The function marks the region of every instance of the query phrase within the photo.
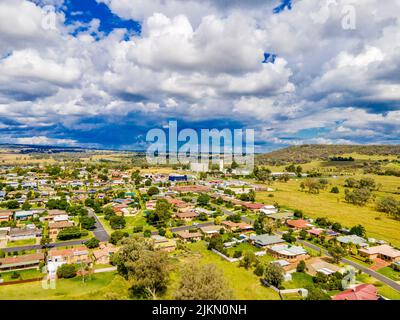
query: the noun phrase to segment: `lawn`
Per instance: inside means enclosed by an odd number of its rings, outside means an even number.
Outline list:
[[[36,282],[3,286],[0,287],[0,300],[25,300],[29,299],[36,300],[46,300],[83,299],[81,300],[91,299],[127,298],[127,289],[125,281],[114,272],[109,272],[91,275],[91,280],[88,279],[84,284],[79,276],[72,279],[59,279],[56,283],[56,289],[43,289],[40,281]]]
[[[36,244],[36,240],[34,239],[25,239],[23,240],[9,241],[7,245],[7,247],[14,247],[21,246],[32,245]]]
[[[3,279],[4,281],[5,282],[21,280],[25,280],[30,279],[39,278],[43,277],[43,274],[37,269],[27,269],[29,270],[24,270],[16,271],[20,274],[20,278],[16,279],[12,279],[11,275],[13,274],[13,271],[9,272],[0,273],[0,279]],[[1,287],[0,290],[1,292]]]
[[[125,216],[126,224],[125,228],[121,229],[120,230],[124,232],[128,232],[130,234],[134,233],[133,232],[133,228],[136,227],[144,227],[144,229],[156,230],[157,229],[147,224],[146,219],[140,211],[139,213],[134,216]],[[110,234],[116,231],[111,228],[109,222],[102,216],[98,216],[105,229],[108,234]]]
[[[275,190],[273,199],[268,197],[269,192],[257,192],[257,200],[268,204],[272,204],[276,201],[282,206],[293,209],[300,209],[308,216],[313,218],[322,217],[327,217],[333,221],[337,221],[346,227],[351,227],[360,223],[366,228],[369,237],[386,240],[394,245],[400,246],[400,239],[398,235],[400,228],[400,222],[386,216],[386,214],[380,213],[375,210],[375,204],[372,200],[367,206],[360,207],[344,202],[344,191],[343,184],[346,177],[340,177],[336,179],[332,178],[328,179],[330,183],[326,191],[322,191],[316,195],[307,193],[300,190],[301,179],[293,179],[286,183],[282,182],[275,182],[272,186]],[[394,194],[400,184],[400,178],[396,177],[369,175],[353,176],[358,179],[362,177],[372,177],[377,183],[381,184],[380,192],[373,192],[379,198],[385,196],[393,196],[400,200],[400,196]],[[340,194],[333,194],[329,192],[332,186],[339,186]]]
[[[238,244],[238,245],[227,249],[228,252],[231,257],[233,256],[234,252],[238,251],[242,251],[243,256],[246,251],[256,252],[260,250],[256,247],[246,242]]]
[[[276,292],[269,288],[263,286],[260,282],[260,278],[255,275],[252,270],[248,270],[238,267],[238,263],[230,263],[220,257],[207,249],[204,241],[199,241],[201,242],[187,244],[191,251],[191,253],[185,257],[179,257],[178,266],[171,276],[172,285],[169,289],[166,296],[167,299],[172,299],[174,288],[177,284],[180,276],[179,271],[184,264],[188,262],[206,264],[213,264],[223,272],[225,278],[233,292],[236,299],[241,300],[245,299],[254,300],[279,300],[280,298]]]
[[[392,269],[391,267],[385,267],[378,270],[376,271],[379,273],[395,281],[400,281],[400,272]]]
[[[305,288],[308,286],[313,285],[313,283],[312,276],[305,273],[304,273],[294,272],[296,273],[292,273],[292,280],[284,282],[283,285],[286,289],[290,289]]]

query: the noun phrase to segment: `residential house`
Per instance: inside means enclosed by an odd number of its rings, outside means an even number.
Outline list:
[[[265,208],[265,205],[260,203],[244,202],[241,203],[241,204],[244,208],[254,211],[260,211],[264,206]]]
[[[24,211],[16,211],[15,214],[15,219],[18,220],[28,220],[33,218],[37,213],[37,211],[35,210],[28,210]]]
[[[94,250],[93,251],[93,258],[95,263],[100,264],[108,264],[110,263],[110,259],[114,253],[115,253],[119,250],[115,246],[109,243],[100,243],[99,248]]]
[[[342,244],[352,244],[357,245],[361,247],[367,247],[368,245],[367,240],[363,238],[356,235],[348,235],[344,236],[340,236],[335,239]]]
[[[273,205],[265,205],[260,209],[260,213],[261,213],[265,215],[269,215],[273,214],[278,213],[278,209]]]
[[[221,223],[224,228],[232,232],[243,231],[248,231],[253,229],[253,227],[249,224],[241,222],[238,223],[227,220],[226,220]]]
[[[75,247],[70,249],[51,249],[48,254],[48,263],[52,263],[57,267],[63,264],[71,264],[86,263],[90,263],[91,261],[89,257],[89,253],[88,249],[84,246]]]
[[[356,287],[344,291],[336,295],[331,299],[333,300],[379,300],[379,296],[377,290],[377,289],[374,285],[370,284],[362,284],[355,286]]]
[[[10,210],[0,210],[0,222],[7,222],[11,220],[12,220],[13,216],[13,212]]]
[[[57,222],[50,222],[49,225],[49,235],[50,239],[54,241],[56,240],[58,235],[61,230],[74,226],[73,222],[69,221],[61,221]]]
[[[175,217],[182,220],[186,222],[192,221],[194,219],[198,216],[198,213],[194,211],[188,211],[186,212],[179,212],[175,213]]]
[[[395,262],[400,261],[400,251],[390,246],[390,245],[385,244],[383,245],[375,246],[373,247],[363,248],[358,251],[361,256],[366,257],[372,260],[376,259],[377,258],[390,262]]]
[[[279,259],[284,259],[290,262],[298,262],[298,261],[307,259],[309,257],[307,251],[302,248],[303,247],[292,245],[284,244],[280,244],[267,248],[267,252],[271,255]]]
[[[21,255],[19,256],[3,258],[0,259],[0,271],[18,270],[25,269],[38,268],[41,262],[44,261],[44,254],[42,253],[35,253],[33,254]]]
[[[36,228],[34,229],[29,229],[11,228],[9,234],[9,241],[15,241],[32,239],[36,239],[36,238],[41,236],[42,232],[41,230]]]
[[[266,234],[261,234],[263,235],[251,235],[249,241],[257,247],[262,248],[267,248],[276,245],[281,244],[286,242],[279,236]]]
[[[217,234],[219,234],[222,227],[217,225],[209,225],[211,226],[206,226],[200,227],[201,232],[207,237],[211,237]]]
[[[192,241],[200,241],[202,236],[200,232],[190,232],[186,230],[182,231],[177,231],[176,234],[179,239],[185,242]]]
[[[297,219],[299,220],[287,220],[286,223],[288,226],[297,230],[303,229],[307,229],[313,226],[307,221],[302,219]]]

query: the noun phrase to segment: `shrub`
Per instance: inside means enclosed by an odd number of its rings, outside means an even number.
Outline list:
[[[57,268],[57,276],[60,278],[73,278],[76,276],[77,272],[77,270],[76,265],[72,264],[64,264]]]

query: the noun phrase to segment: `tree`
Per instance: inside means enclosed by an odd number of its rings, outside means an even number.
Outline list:
[[[18,201],[16,200],[12,200],[5,202],[4,206],[8,209],[18,209],[20,206]]]
[[[271,171],[268,169],[263,168],[255,167],[253,173],[257,180],[263,182],[267,181],[269,179],[271,175]]]
[[[331,228],[333,229],[331,230],[338,232],[342,229],[342,225],[340,223],[336,222],[334,223],[333,223]]]
[[[30,210],[32,206],[27,199],[22,205],[21,208],[23,210]]]
[[[136,236],[131,237],[123,240],[121,249],[113,255],[112,260],[113,264],[117,266],[117,271],[131,283],[131,292],[136,296],[147,298],[151,297],[156,300],[157,295],[165,291],[168,279],[169,269],[169,262],[167,254],[159,251],[155,251],[152,243],[150,239]]]
[[[149,188],[147,192],[147,193],[150,197],[154,195],[159,194],[159,192],[160,192],[158,188],[154,186],[153,186]]]
[[[340,193],[339,192],[339,188],[337,186],[333,186],[335,187],[332,187],[330,192],[336,194]]]
[[[307,288],[308,292],[308,294],[305,300],[331,300],[330,296],[326,293],[320,288],[313,286]]]
[[[366,237],[366,231],[364,227],[360,224],[355,226],[354,226],[350,229],[350,233],[354,235],[356,235],[360,237]]]
[[[184,271],[177,290],[174,296],[175,300],[228,300],[233,299],[233,293],[225,280],[221,271],[216,269],[215,265],[210,264],[206,265],[200,265],[192,263]]]
[[[299,234],[299,238],[303,240],[304,240],[306,239],[308,234],[307,234],[306,230],[302,229],[301,229]]]
[[[210,200],[210,196],[208,194],[204,193],[202,194],[200,194],[197,199],[197,202],[199,206],[207,206]]]
[[[336,264],[340,262],[343,257],[344,257],[346,253],[344,249],[338,246],[333,246],[328,249],[328,252],[330,256],[331,256],[333,260]]]
[[[345,200],[350,203],[361,206],[365,205],[367,203],[371,196],[371,192],[369,189],[363,188],[361,189],[354,189],[353,191],[349,191],[347,188],[345,191]]]
[[[268,263],[266,266],[264,274],[264,278],[267,283],[278,288],[279,288],[282,283],[284,280],[284,272],[283,268],[279,265],[275,263]]]
[[[305,272],[307,268],[305,263],[304,260],[302,260],[297,264],[296,271],[296,272],[300,272],[301,273]]]
[[[283,233],[282,239],[289,243],[293,243],[296,242],[296,238],[293,234],[293,232],[291,229],[290,231],[284,234]]]
[[[89,240],[85,242],[85,245],[90,249],[96,248],[100,246],[99,245],[100,241],[94,237]]]
[[[122,216],[113,215],[109,220],[111,228],[115,230],[118,229],[123,229],[126,225],[126,221],[124,217]]]
[[[206,213],[205,212],[201,212],[197,217],[197,220],[203,221],[207,221],[208,219],[208,217]]]
[[[82,231],[77,227],[75,226],[71,227],[70,227],[63,229],[58,233],[57,238],[60,240],[66,240],[77,239],[81,237],[82,236],[87,234],[87,230],[86,232]]]
[[[111,233],[109,242],[115,245],[117,245],[119,241],[120,241],[124,238],[129,236],[130,235],[126,232],[118,231]]]
[[[391,197],[386,197],[381,199],[380,199],[377,204],[377,211],[386,213],[396,219],[400,219],[400,201],[397,201],[395,198]]]
[[[63,264],[57,268],[57,276],[60,278],[74,278],[77,274],[77,269],[75,264]]]
[[[246,269],[250,268],[252,265],[256,263],[257,259],[254,253],[255,252],[250,251],[246,251],[244,254],[243,258],[240,262],[240,266],[245,268]]]
[[[79,221],[80,223],[82,228],[89,230],[91,230],[95,228],[95,225],[96,221],[94,217],[82,216],[79,217]]]

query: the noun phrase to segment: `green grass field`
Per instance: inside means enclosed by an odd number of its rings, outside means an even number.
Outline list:
[[[293,274],[292,272],[292,280],[284,282],[283,285],[286,289],[291,289],[304,288],[308,286],[313,285],[312,276],[305,273],[294,272]]]
[[[121,299],[123,297],[127,298],[127,290],[123,290],[126,286],[120,277],[113,272],[93,274],[92,278],[83,283],[81,278],[77,277],[72,279],[59,279],[56,283],[56,289],[43,289],[40,281],[36,282],[4,286],[0,286],[0,300],[48,300],[87,299],[108,299],[114,297],[111,295],[120,295]]]
[[[394,270],[390,267],[385,267],[378,270],[376,271],[387,277],[395,281],[400,281],[400,271],[396,271]]]
[[[400,246],[400,222],[390,218],[385,214],[375,211],[376,204],[371,200],[366,206],[361,207],[344,202],[344,189],[343,185],[346,177],[329,178],[330,184],[327,189],[319,194],[310,194],[300,190],[301,179],[293,179],[286,183],[282,182],[274,182],[272,186],[275,190],[273,198],[268,197],[269,192],[257,192],[257,200],[268,204],[272,204],[276,201],[281,205],[293,209],[300,209],[308,216],[313,218],[322,217],[326,217],[333,221],[337,221],[348,228],[361,223],[366,228],[368,236],[371,237],[388,241],[394,245]],[[396,194],[400,181],[400,177],[378,176],[369,176],[374,178],[377,183],[381,184],[380,191],[374,193],[377,198],[385,196],[392,196],[400,200],[400,195]],[[339,186],[340,194],[334,194],[329,192],[332,186]],[[360,178],[363,176],[359,175],[354,178]]]
[[[21,246],[32,245],[36,244],[36,240],[34,239],[26,239],[24,240],[10,241],[7,243],[7,247],[14,247]]]
[[[136,227],[144,227],[144,229],[156,230],[157,229],[153,227],[149,225],[148,225],[145,218],[141,212],[140,212],[134,216],[125,216],[126,224],[125,228],[119,230],[132,234],[133,232],[133,228]],[[112,229],[108,221],[102,216],[98,216],[105,229],[108,234],[110,234],[116,231]]]
[[[248,270],[238,267],[238,263],[230,263],[220,257],[207,249],[204,241],[200,241],[200,242],[188,244],[188,246],[192,253],[185,257],[179,257],[178,267],[174,269],[181,270],[181,266],[186,262],[192,262],[204,264],[213,264],[223,272],[225,278],[233,292],[235,299],[241,300],[245,299],[254,300],[279,300],[280,298],[276,292],[269,288],[264,287],[260,282],[260,278],[255,275],[252,270]],[[178,283],[180,277],[179,272],[175,270],[171,276],[171,280],[172,284],[166,295],[166,299],[172,299],[174,290]]]
[[[24,280],[38,278],[43,277],[43,275],[40,270],[34,269],[27,269],[29,270],[24,270],[16,271],[20,274],[20,278],[16,279],[12,279],[12,277],[13,271],[0,273],[0,279],[3,279],[4,283],[5,282],[20,280]],[[0,289],[1,291],[1,287]]]

